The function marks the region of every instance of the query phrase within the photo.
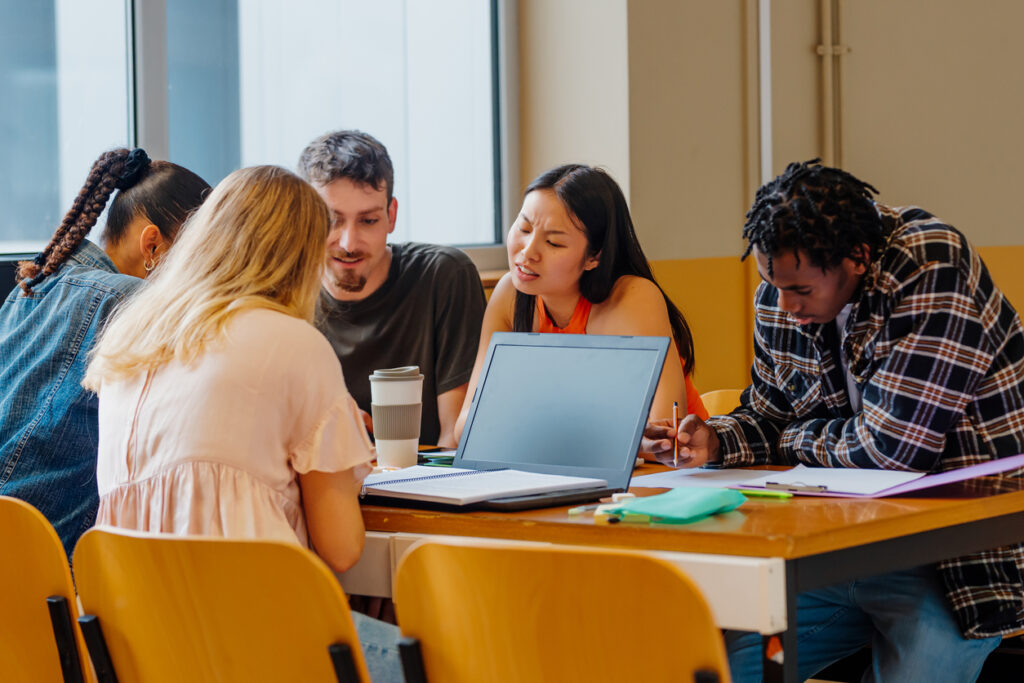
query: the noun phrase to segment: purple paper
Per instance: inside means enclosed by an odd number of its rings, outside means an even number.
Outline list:
[[[823,497],[874,498],[891,496],[971,479],[1000,473],[1015,469],[1024,467],[1024,453],[1006,458],[1001,458],[966,467],[924,476],[909,482],[897,485],[872,494],[862,494],[835,492],[794,492],[798,495],[806,495]]]
[[[875,497],[880,497],[894,495],[966,480],[978,477],[993,475],[1024,466],[1024,454],[997,459],[966,467],[928,475],[913,481],[892,487],[876,494]]]

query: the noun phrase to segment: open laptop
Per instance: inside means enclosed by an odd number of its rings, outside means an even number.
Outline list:
[[[557,334],[493,333],[452,468],[475,470],[510,470],[602,480],[604,485],[585,489],[559,490],[525,495],[498,497],[457,507],[463,509],[515,510],[592,501],[610,493],[628,489],[638,449],[669,344],[669,338]],[[417,506],[422,501],[406,501]],[[400,503],[389,498],[387,504]]]

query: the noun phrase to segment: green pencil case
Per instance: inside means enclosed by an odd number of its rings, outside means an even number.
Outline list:
[[[649,516],[652,522],[672,524],[684,524],[693,522],[715,514],[725,513],[735,509],[746,501],[746,497],[738,491],[730,489],[699,487],[679,487],[662,494],[632,499],[626,501],[619,505],[601,509],[605,514],[623,517],[628,513],[645,515]]]

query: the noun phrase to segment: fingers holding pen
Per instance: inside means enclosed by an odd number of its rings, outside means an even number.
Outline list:
[[[698,417],[692,414],[687,416],[681,423],[676,436],[679,446],[680,458],[686,456],[688,460],[688,466],[699,466],[711,462],[718,462],[720,458],[720,444],[716,433],[713,428]]]
[[[671,420],[665,419],[651,420],[646,425],[640,448],[641,451],[652,455],[658,455],[667,451],[671,457],[671,454],[675,433],[673,430]]]
[[[641,444],[641,451],[653,457],[663,464],[673,466],[674,447],[679,446],[674,467],[694,467],[719,460],[719,440],[713,429],[697,416],[692,414],[685,416],[674,431],[671,419],[652,420],[647,424]]]

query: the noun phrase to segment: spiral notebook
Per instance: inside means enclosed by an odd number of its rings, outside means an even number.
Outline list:
[[[441,468],[426,466],[415,466],[396,472],[372,474],[364,483],[364,492],[369,495],[461,506],[509,496],[525,496],[548,493],[554,491],[607,490],[607,482],[600,479],[543,474],[512,469],[480,470],[457,468]]]
[[[525,509],[595,500],[608,493],[627,490],[635,459],[669,344],[669,338],[554,334],[494,333],[490,344],[452,468],[417,467],[372,475],[364,482],[363,494],[370,502],[441,505],[454,508]]]

